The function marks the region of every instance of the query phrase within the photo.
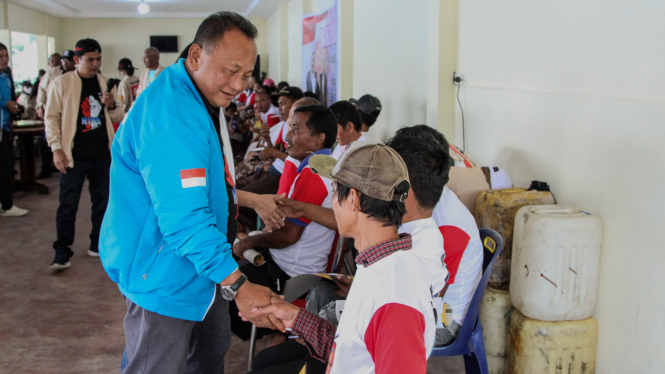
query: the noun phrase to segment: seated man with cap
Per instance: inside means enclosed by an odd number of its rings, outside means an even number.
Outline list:
[[[247,249],[270,248],[263,252],[266,264],[257,267],[252,264],[240,265],[240,269],[251,282],[267,286],[274,292],[282,293],[285,281],[297,275],[308,273],[319,273],[325,271],[334,238],[336,232],[303,217],[288,219],[280,229],[246,237],[234,244],[233,253],[242,260],[243,254]],[[319,105],[297,107],[294,111],[291,129],[287,135],[288,155],[301,162],[297,169],[298,173],[288,194],[291,199],[327,208],[331,208],[332,181],[313,173],[309,166],[309,159],[315,154],[331,155],[330,148],[334,142],[337,124],[334,115],[327,107]],[[235,306],[231,302],[230,311],[233,332],[244,340],[248,339],[252,325],[244,323],[238,318]]]
[[[357,99],[352,98],[348,100],[357,107],[360,113],[362,122],[361,134],[364,138],[369,139],[369,129],[374,125],[380,114],[382,109],[381,101],[376,97],[370,94],[366,94]]]
[[[399,234],[398,229],[406,211],[404,201],[409,191],[409,175],[405,164],[394,150],[384,145],[354,142],[338,161],[330,157],[314,155],[309,163],[314,172],[333,180],[335,190],[332,205],[340,234],[354,239],[360,255],[355,259],[357,270],[338,328],[311,312],[285,302],[278,297],[271,297],[271,305],[252,309],[255,314],[271,314],[282,321],[287,330],[303,339],[312,357],[328,364],[328,373],[426,373],[427,359],[434,344],[435,324],[430,286],[434,280],[426,262],[417,254],[410,233]],[[256,373],[269,372],[270,368],[257,367]]]

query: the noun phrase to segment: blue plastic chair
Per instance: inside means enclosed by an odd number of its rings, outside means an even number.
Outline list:
[[[488,368],[481,323],[478,317],[479,309],[495,260],[502,249],[503,241],[502,237],[495,231],[491,229],[479,229],[480,237],[483,244],[484,257],[483,266],[483,275],[475,291],[465,317],[465,322],[462,326],[458,335],[454,342],[447,346],[441,347],[434,347],[430,356],[437,357],[443,357],[463,355],[467,374],[489,374]]]

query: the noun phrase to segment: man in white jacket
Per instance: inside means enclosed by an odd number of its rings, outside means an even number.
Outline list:
[[[137,96],[147,88],[157,77],[165,68],[159,64],[160,53],[158,49],[154,47],[150,47],[144,51],[143,59],[146,69],[141,73],[139,86],[136,94]]]

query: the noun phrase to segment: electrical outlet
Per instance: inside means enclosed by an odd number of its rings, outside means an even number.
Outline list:
[[[464,75],[456,72],[454,72],[453,77],[453,83],[456,84],[461,83],[463,80],[464,82]]]

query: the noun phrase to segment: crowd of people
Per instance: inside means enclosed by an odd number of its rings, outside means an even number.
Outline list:
[[[10,179],[14,164],[10,150],[11,115],[44,119],[45,129],[40,179],[59,171],[60,188],[52,269],[61,271],[71,267],[76,214],[85,180],[89,181],[92,208],[89,256],[99,256],[111,280],[117,284],[128,307],[124,322],[126,346],[122,367],[124,373],[220,372],[232,333],[249,340],[253,323],[260,328],[256,336],[271,340],[270,348],[261,351],[255,359],[253,373],[299,373],[305,363],[309,373],[389,372],[423,372],[432,346],[450,344],[457,335],[482,272],[483,252],[475,220],[460,199],[447,187],[454,162],[450,154],[451,145],[441,133],[423,124],[402,128],[385,144],[370,143],[369,130],[379,122],[382,102],[372,94],[324,105],[316,93],[270,79],[258,80],[254,69],[257,30],[248,20],[234,13],[219,11],[201,23],[194,40],[174,65],[162,67],[156,47],[144,50],[145,68],[137,78],[132,61],[123,57],[116,66],[122,79],[114,83],[101,74],[102,48],[94,39],[80,39],[72,49],[50,57],[49,68],[35,83],[24,82],[18,102],[13,93],[5,46],[0,44],[0,92],[2,127],[0,190],[3,216],[21,216],[29,212],[12,205]],[[280,299],[287,280],[299,275],[325,272],[337,236],[346,242],[357,269],[354,277],[338,277],[314,287],[303,310]],[[453,318],[442,323],[432,311],[434,297],[442,297]],[[265,262],[259,267],[243,257],[249,248],[261,252]],[[345,299],[343,316],[337,320],[339,301]]]

